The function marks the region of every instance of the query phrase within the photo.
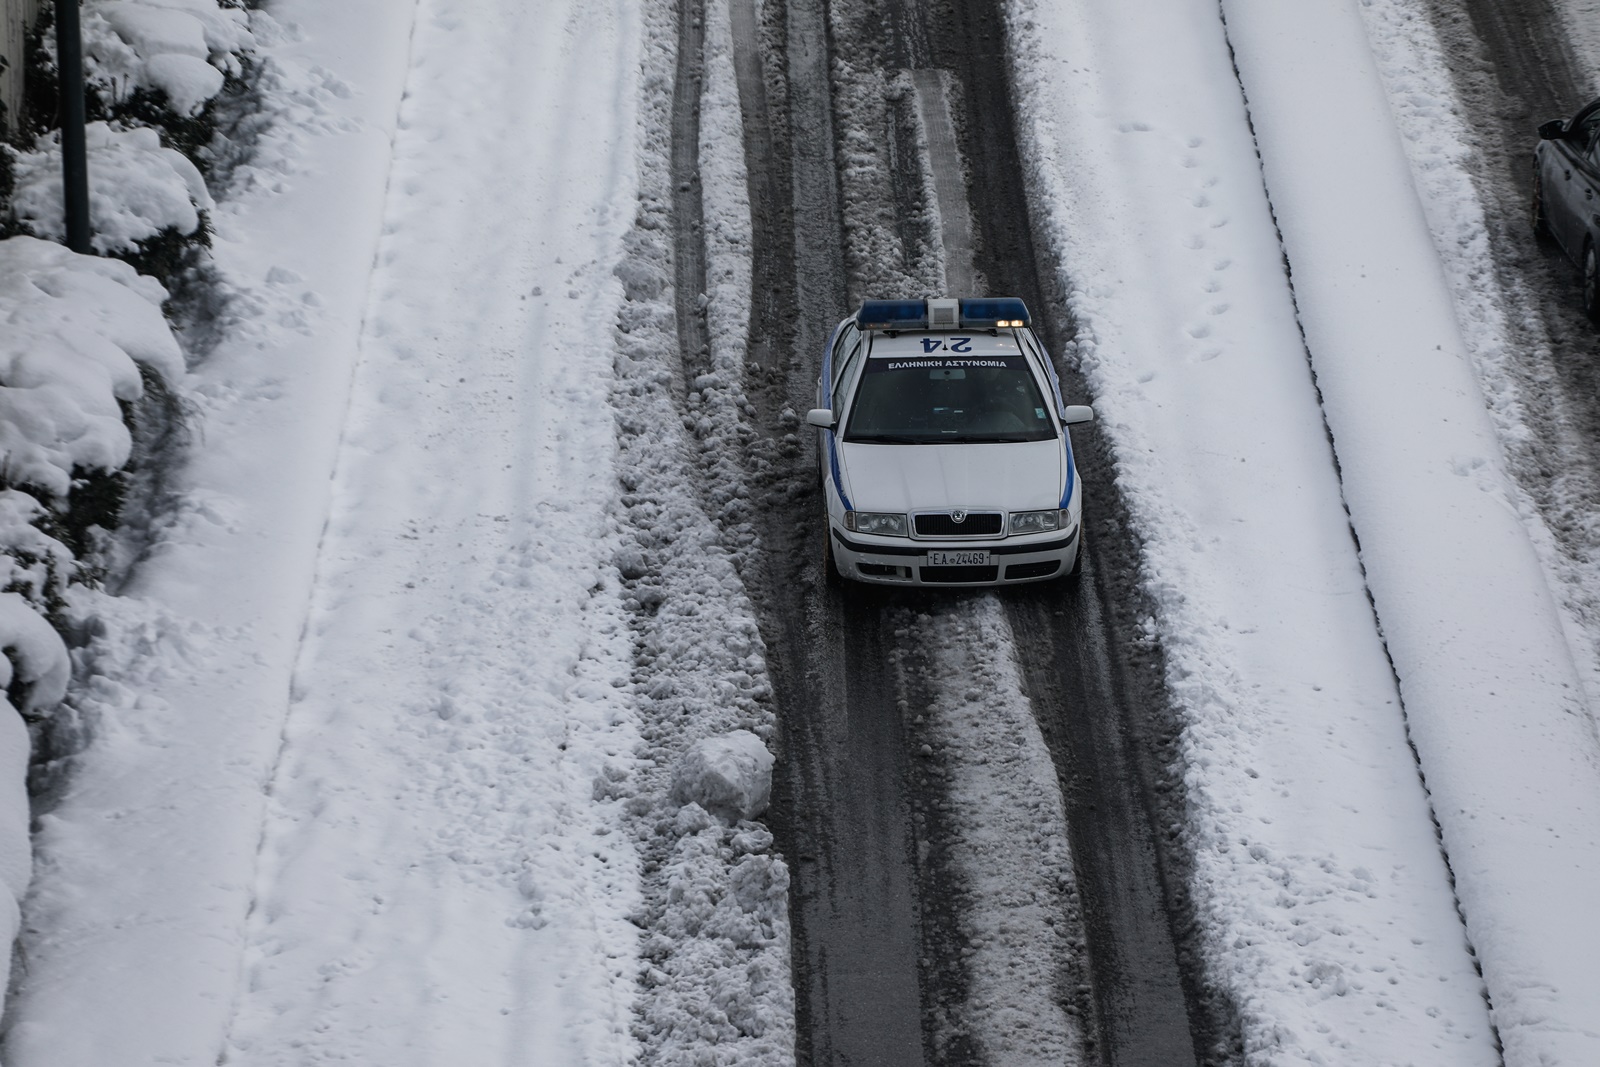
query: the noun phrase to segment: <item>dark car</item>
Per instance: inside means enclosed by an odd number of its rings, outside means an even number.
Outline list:
[[[1538,127],[1540,140],[1535,150],[1532,219],[1536,234],[1552,236],[1583,271],[1583,306],[1590,318],[1600,321],[1600,219],[1600,100],[1583,107],[1571,120],[1553,120]]]

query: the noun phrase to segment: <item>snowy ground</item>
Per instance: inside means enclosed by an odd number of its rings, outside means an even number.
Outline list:
[[[1451,892],[1458,890],[1509,1063],[1583,1062],[1595,1038],[1584,1017],[1597,995],[1569,943],[1596,935],[1580,887],[1596,876],[1594,738],[1575,663],[1481,396],[1368,40],[1412,47],[1377,17],[1364,26],[1354,6],[1333,5],[1314,19],[1241,2],[1213,10],[1095,12],[1072,5],[1020,5],[1026,95],[1042,192],[1054,207],[1082,332],[1079,354],[1118,444],[1161,610],[1153,620],[1190,724],[1187,780],[1203,902],[1213,924],[1213,965],[1245,1009],[1246,1046],[1265,1063],[1331,1056],[1343,1062],[1493,1062],[1497,1053]],[[1415,741],[1455,874],[1452,883],[1429,840],[1429,813],[1406,739]],[[1148,47],[1157,25],[1187,27],[1159,50]],[[1362,548],[1358,567],[1340,501]]]
[[[284,0],[251,21],[271,124],[214,206],[217,263],[232,297],[223,343],[185,382],[201,427],[174,514],[124,596],[79,595],[72,610],[87,634],[72,706],[92,732],[67,791],[42,818],[3,1056],[12,1067],[130,1063],[519,1062],[784,1062],[794,1042],[784,864],[766,830],[673,780],[694,742],[739,729],[774,737],[766,654],[738,568],[758,551],[740,464],[751,237],[728,5],[713,1],[687,35],[664,4],[423,0],[403,18],[381,5]],[[1559,561],[1508,467],[1521,409],[1482,396],[1506,356],[1495,299],[1471,268],[1484,243],[1436,46],[1408,0],[1338,3],[1290,16],[1256,0],[1115,7],[1076,0],[1015,0],[1007,6],[1029,186],[1080,332],[1073,351],[1120,469],[1182,736],[1188,839],[1208,977],[1238,1005],[1249,1062],[1474,1065],[1593,1063],[1600,929],[1586,901],[1600,874],[1600,764],[1592,712],[1597,644],[1577,608],[1598,595]],[[996,602],[981,597],[906,627],[942,655],[919,730],[949,773],[950,854],[971,892],[969,1005],[954,1023],[999,1062],[1076,1062],[1082,1031],[1049,984],[1076,946],[1063,811]],[[706,351],[681,352],[675,328],[670,130],[679,44],[703,32],[698,142],[704,218]],[[926,76],[862,82],[928,105],[937,86]],[[946,189],[933,188],[933,229],[963,229]],[[881,127],[883,101],[852,103]]]

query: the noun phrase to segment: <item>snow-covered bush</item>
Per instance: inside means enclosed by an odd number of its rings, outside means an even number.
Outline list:
[[[0,242],[0,412],[0,483],[42,491],[53,505],[65,504],[76,471],[113,471],[127,462],[132,444],[120,405],[137,399],[144,389],[138,365],[142,363],[171,383],[184,371],[181,351],[161,312],[166,289],[120,261],[77,255],[61,246],[25,236]]]
[[[254,47],[247,13],[240,5],[208,0],[85,0],[81,17],[87,81],[113,105],[128,101],[140,88],[164,94],[171,109],[180,116],[193,116],[222,90],[226,76],[240,76],[242,59]]]
[[[29,733],[18,711],[29,711],[54,705],[63,699],[70,673],[68,654],[59,636],[20,594],[7,592],[0,595],[0,678],[9,696],[0,705],[0,946],[8,953],[19,926],[19,905],[31,875],[30,822],[26,782],[30,748]],[[12,703],[13,697],[21,702],[21,708]]]
[[[123,409],[141,396],[145,379],[174,384],[184,368],[181,351],[161,312],[166,290],[124,262],[76,254],[58,245],[26,236],[0,241],[0,653],[0,685],[6,696],[0,707],[0,953],[17,933],[20,900],[30,879],[29,808],[26,786],[31,740],[23,717],[48,713],[64,696],[70,676],[69,650],[48,617],[56,613],[77,567],[70,550],[40,526],[57,525],[86,473],[115,471],[128,461],[132,444]]]
[[[97,252],[121,256],[150,269],[151,253],[176,239],[182,244],[206,243],[205,215],[214,205],[199,169],[182,153],[162,145],[159,134],[151,128],[128,129],[98,121],[86,127],[92,246]],[[12,212],[18,224],[36,236],[62,241],[65,235],[60,135],[59,131],[40,137],[34,150],[16,153]],[[156,269],[151,272],[170,282],[170,270]]]

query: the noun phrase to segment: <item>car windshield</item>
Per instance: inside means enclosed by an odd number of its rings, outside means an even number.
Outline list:
[[[1056,435],[1046,403],[1023,355],[997,355],[961,358],[875,358],[868,360],[855,396],[844,438],[848,442],[898,444],[988,443],[1048,440]]]

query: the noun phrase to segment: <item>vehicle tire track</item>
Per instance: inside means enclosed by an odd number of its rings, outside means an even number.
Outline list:
[[[1128,522],[1116,489],[1114,464],[1093,430],[1078,434],[1077,463],[1092,492],[1085,514],[1087,574],[1076,593],[1055,583],[1010,591],[1005,600],[1029,697],[1054,756],[1071,826],[1072,853],[1089,934],[1087,951],[1099,1055],[1105,1063],[1154,1064],[1224,1061],[1236,1054],[1234,1013],[1206,986],[1197,949],[1188,938],[1195,924],[1186,886],[1190,862],[1179,842],[1156,830],[1182,820],[1182,789],[1169,769],[1178,727],[1166,697],[1159,649],[1148,646],[1138,629],[1138,549],[1127,539]],[[1064,301],[1045,298],[1029,217],[1011,111],[1002,13],[987,0],[954,3],[938,26],[906,38],[928,44],[928,62],[953,71],[949,94],[962,157],[969,166],[977,235],[975,271],[996,292],[1019,294],[1036,310],[1036,327],[1054,352],[1069,351],[1073,325],[1054,311]],[[1058,366],[1068,393],[1082,396],[1086,387],[1070,366]],[[901,26],[917,16],[906,12],[895,20]]]
[[[918,965],[920,946],[902,718],[903,684],[893,666],[880,606],[849,604],[821,581],[814,456],[804,445],[795,408],[812,390],[817,356],[844,304],[842,242],[823,8],[813,0],[764,5],[759,26],[750,0],[733,0],[734,43],[754,237],[747,393],[759,441],[750,458],[751,476],[764,505],[756,516],[762,555],[742,572],[761,608],[782,730],[773,824],[793,868],[791,899],[798,1062],[922,1064],[924,1043]]]

